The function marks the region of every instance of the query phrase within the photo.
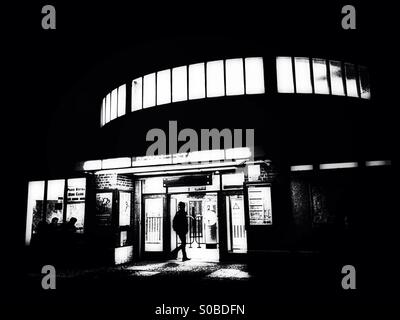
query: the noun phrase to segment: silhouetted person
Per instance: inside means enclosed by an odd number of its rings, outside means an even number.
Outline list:
[[[47,243],[49,231],[49,226],[47,222],[42,220],[37,224],[36,231],[35,241],[36,245],[41,246],[45,245]]]
[[[48,226],[49,233],[54,235],[58,230],[58,223],[59,219],[57,217],[53,217],[50,224]]]
[[[64,223],[61,227],[61,238],[62,246],[67,247],[65,248],[70,247],[74,244],[76,229],[75,223],[77,222],[77,218],[71,218],[68,222]]]
[[[183,202],[179,202],[178,206],[178,210],[173,220],[173,228],[179,237],[180,241],[181,241],[181,245],[176,247],[171,253],[174,258],[176,258],[179,251],[179,250],[183,250],[182,251],[183,256],[182,261],[186,261],[191,259],[187,257],[186,250],[186,235],[188,231],[187,213],[186,213],[185,209],[185,205]]]
[[[65,231],[70,234],[72,234],[76,233],[77,227],[76,229],[75,223],[76,225],[77,219],[73,217],[67,222],[67,223],[65,227]]]

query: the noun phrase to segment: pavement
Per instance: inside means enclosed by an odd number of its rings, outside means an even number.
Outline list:
[[[183,262],[179,260],[155,261],[140,261],[117,266],[104,266],[95,268],[57,267],[57,286],[56,290],[43,290],[41,284],[43,276],[40,272],[40,268],[30,268],[15,286],[16,290],[14,300],[36,306],[42,303],[63,306],[69,302],[75,305],[94,306],[130,305],[140,308],[143,313],[148,314],[157,306],[163,304],[177,305],[216,304],[244,304],[252,310],[263,310],[266,306],[270,307],[285,308],[288,304],[304,308],[312,308],[316,305],[336,305],[355,306],[366,303],[375,303],[377,297],[375,287],[368,288],[362,287],[362,280],[366,275],[361,268],[357,276],[361,284],[355,291],[344,291],[341,286],[342,275],[340,271],[342,263],[329,260],[325,261],[312,256],[285,256],[269,257],[241,263],[206,262],[195,259]],[[380,294],[379,302],[387,300],[387,295]]]

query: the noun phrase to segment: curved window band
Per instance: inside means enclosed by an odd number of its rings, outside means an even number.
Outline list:
[[[248,57],[213,61],[199,63],[162,70],[134,79],[131,85],[131,109],[126,111],[127,86],[124,84],[113,90],[102,100],[100,118],[101,126],[129,112],[176,102],[226,96],[261,94],[265,93],[264,65],[262,57]],[[278,93],[319,94],[344,96],[370,99],[370,88],[368,71],[366,67],[338,61],[317,58],[299,57],[286,57],[278,56],[276,60],[276,81]]]

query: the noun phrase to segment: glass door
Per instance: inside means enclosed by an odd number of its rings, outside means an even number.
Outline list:
[[[177,211],[179,202],[185,203],[185,210],[187,214],[188,232],[186,236],[186,250],[189,258],[204,261],[219,261],[219,249],[218,226],[218,218],[217,193],[186,193],[184,194],[174,194],[170,196],[170,212],[171,226],[174,217]],[[171,249],[177,248],[181,243],[175,231],[171,230]],[[178,254],[180,258],[181,253]]]
[[[244,198],[243,194],[237,194],[233,195],[228,195],[225,197],[226,205],[227,232],[227,248],[229,252],[239,253],[243,253],[247,252],[247,237],[245,224]]]
[[[162,252],[164,247],[163,245],[164,227],[163,228],[164,221],[163,217],[164,209],[164,196],[144,196],[144,202],[145,236],[144,250],[148,252]]]

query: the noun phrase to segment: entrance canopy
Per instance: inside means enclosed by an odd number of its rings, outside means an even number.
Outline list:
[[[251,159],[252,155],[250,148],[239,148],[212,150],[208,150],[174,154],[168,155],[162,155],[135,157],[125,157],[97,160],[90,160],[79,163],[77,168],[79,171],[94,172],[95,174],[116,173],[124,174],[131,173],[138,176],[142,175],[163,174],[170,174],[186,172],[186,173],[201,172],[213,170],[226,170],[233,169]]]

